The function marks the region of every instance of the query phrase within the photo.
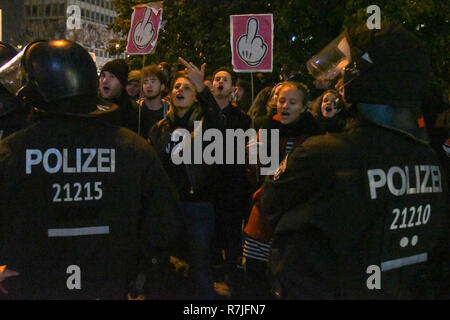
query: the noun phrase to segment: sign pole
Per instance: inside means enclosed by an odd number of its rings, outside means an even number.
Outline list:
[[[252,104],[254,100],[254,83],[253,76],[253,72],[251,72],[251,86],[252,100]]]
[[[130,30],[127,39],[126,53],[130,55],[144,55],[142,59],[142,68],[145,68],[146,55],[152,52],[155,48],[161,26],[163,10],[163,4],[162,0],[157,2],[150,2],[146,4],[140,4],[132,7],[133,11],[131,17]],[[142,108],[144,103],[142,86],[140,83],[140,99],[138,103],[138,128],[137,132],[140,136],[141,128],[141,120]]]

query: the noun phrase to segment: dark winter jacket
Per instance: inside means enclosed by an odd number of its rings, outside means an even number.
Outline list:
[[[110,113],[105,119],[110,123],[119,126],[127,128],[137,133],[138,129],[138,107],[137,103],[133,100],[132,101],[126,92],[127,91],[123,91],[120,97],[116,99],[106,100],[99,98],[99,100],[103,102],[101,103],[107,106],[115,105],[118,107],[115,111]],[[99,110],[103,107],[98,106]]]
[[[292,146],[291,150],[301,144],[307,137],[321,133],[319,124],[312,114],[306,111],[302,113],[296,121],[288,125],[285,125],[280,122],[277,113],[270,118],[265,119],[260,129],[264,129],[268,131],[267,140],[267,150],[271,150],[271,130],[278,130],[279,136],[279,158],[280,162],[287,156],[286,147],[288,143]],[[259,188],[264,180],[265,176],[262,176],[260,170],[261,165],[258,162],[258,168],[256,172],[254,167],[250,165],[247,169],[249,180],[253,182],[254,186],[253,188]],[[258,141],[260,138],[260,132],[258,132]]]
[[[190,164],[175,164],[172,160],[172,151],[177,145],[181,146],[181,138],[177,141],[172,141],[172,134],[177,129],[187,129],[191,134],[190,139],[194,139],[196,134],[200,136],[200,132],[194,132],[194,122],[197,121],[201,122],[202,128],[202,132],[209,128],[217,128],[221,127],[219,108],[207,87],[203,92],[197,94],[198,103],[192,106],[190,110],[181,118],[177,117],[172,106],[166,117],[154,125],[150,131],[149,138],[149,142],[153,145],[159,156],[171,179],[173,180],[182,200],[187,201],[211,201],[214,196],[211,188],[214,183],[214,176],[217,174],[214,165],[206,165],[202,160],[202,164],[194,164],[194,151],[192,148],[192,160]],[[190,144],[194,147],[194,143]]]
[[[238,219],[243,219],[242,214],[248,214],[250,199],[250,186],[247,177],[245,164],[238,164],[238,153],[245,153],[245,142],[241,147],[235,140],[233,153],[235,156],[232,164],[226,164],[227,154],[231,150],[227,150],[227,146],[231,145],[231,141],[224,141],[224,148],[223,152],[224,158],[224,164],[218,166],[218,172],[221,177],[221,183],[217,184],[216,188],[217,192],[216,207],[228,215],[233,214],[237,215],[238,210],[241,213]],[[251,118],[230,104],[220,111],[224,129],[241,130],[245,132],[250,128],[251,122]]]

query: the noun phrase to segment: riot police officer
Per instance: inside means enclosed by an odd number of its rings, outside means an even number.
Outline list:
[[[274,235],[270,260],[270,273],[275,278],[274,291],[277,296],[286,299],[363,299],[367,298],[402,299],[435,298],[444,261],[449,257],[435,254],[445,242],[444,237],[448,232],[448,210],[446,199],[448,192],[443,171],[427,140],[426,130],[418,103],[430,73],[430,63],[423,43],[403,27],[384,23],[381,30],[368,30],[365,26],[349,28],[307,63],[312,75],[320,80],[331,80],[343,76],[343,92],[346,103],[351,103],[355,116],[346,126],[343,132],[310,138],[290,155],[285,166],[281,166],[276,174],[264,184],[261,207],[272,223]]]
[[[0,230],[0,264],[21,274],[4,282],[11,298],[32,299],[117,299],[126,298],[129,284],[147,260],[157,265],[169,248],[175,244],[181,228],[177,196],[153,149],[145,141],[130,130],[100,121],[89,113],[96,110],[97,78],[95,65],[88,53],[75,42],[63,40],[33,42],[26,46],[10,63],[0,70],[0,81],[9,91],[24,99],[37,111],[37,121],[33,125],[2,141],[0,145]]]
[[[29,112],[29,108],[24,105],[21,101],[11,94],[0,84],[0,140],[5,138],[11,134],[25,127],[28,123],[27,119]],[[0,42],[0,66],[5,64],[17,54],[16,49],[7,43]]]

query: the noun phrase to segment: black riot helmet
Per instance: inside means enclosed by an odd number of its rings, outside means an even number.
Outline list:
[[[389,23],[385,21],[381,23],[381,29],[368,29],[365,24],[349,27],[319,53],[311,58],[307,63],[308,70],[316,79],[332,81],[340,77],[345,101],[356,105],[358,111],[370,121],[382,126],[403,132],[423,141],[428,141],[420,105],[422,95],[428,83],[431,73],[431,66],[425,44],[402,26]]]
[[[75,42],[66,40],[54,40],[50,41],[36,41],[29,44],[18,54],[0,69],[0,82],[10,93],[22,98],[29,104],[39,110],[67,114],[87,114],[96,109],[95,103],[70,104],[69,101],[78,101],[80,97],[86,97],[90,101],[96,96],[98,83],[96,66],[88,52]]]

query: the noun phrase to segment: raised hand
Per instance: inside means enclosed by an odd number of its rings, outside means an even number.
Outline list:
[[[149,20],[152,10],[147,7],[144,16],[143,20],[136,24],[133,34],[133,42],[137,48],[141,50],[146,48],[153,38],[155,31],[153,25]]]
[[[254,18],[250,18],[247,22],[247,26],[246,33],[240,37],[237,43],[237,51],[239,56],[247,65],[252,66],[257,66],[262,60],[265,56],[268,48],[262,37],[257,35],[258,30],[259,26],[258,24],[258,20]]]
[[[179,61],[186,67],[186,71],[190,79],[195,86],[197,92],[202,92],[205,87],[204,83],[204,79],[206,63],[203,63],[200,68],[201,69],[198,68],[191,62],[188,63],[187,61],[180,57],[179,56]]]

